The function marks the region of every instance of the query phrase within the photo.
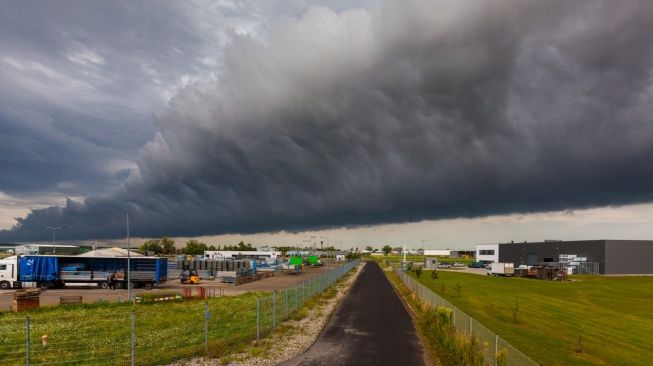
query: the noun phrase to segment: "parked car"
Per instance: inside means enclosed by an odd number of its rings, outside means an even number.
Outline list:
[[[479,261],[475,261],[477,262],[473,262],[468,265],[469,268],[486,268],[485,264]]]
[[[439,263],[438,266],[438,268],[451,268],[451,265],[447,263]]]

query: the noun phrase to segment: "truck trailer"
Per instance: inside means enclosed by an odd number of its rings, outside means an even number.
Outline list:
[[[19,255],[0,260],[0,289],[21,288],[24,283],[33,283],[42,289],[55,288],[61,288],[70,283],[91,283],[103,288],[109,287],[111,280],[116,288],[127,288],[127,257],[88,257],[57,255]],[[149,257],[133,257],[129,259],[130,265],[130,281],[132,287],[142,287],[149,289],[156,285],[163,283],[167,280],[167,258]]]
[[[490,268],[488,271],[488,275],[500,276],[504,276],[509,277],[514,275],[514,264],[512,263],[498,263],[494,262],[496,263],[491,263]]]

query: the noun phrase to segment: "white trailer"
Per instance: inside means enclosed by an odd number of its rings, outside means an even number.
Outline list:
[[[20,288],[21,284],[18,280],[18,263],[17,256],[13,256],[0,260],[0,289]]]
[[[512,263],[502,263],[498,262],[500,263],[491,263],[490,268],[488,271],[488,275],[501,276],[505,276],[509,277],[514,275],[514,264]]]

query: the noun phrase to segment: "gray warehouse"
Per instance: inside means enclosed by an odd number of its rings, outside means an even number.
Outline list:
[[[612,275],[626,274],[630,275],[643,274],[653,274],[653,241],[649,240],[585,240],[581,241],[552,241],[525,243],[514,243],[498,244],[498,262],[511,262],[516,265],[533,265],[543,262],[566,262],[578,265],[594,263],[598,265],[598,273]]]

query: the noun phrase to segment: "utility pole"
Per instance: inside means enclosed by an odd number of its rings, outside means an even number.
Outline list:
[[[65,228],[65,226],[61,226],[51,227],[48,226],[45,228],[53,230],[52,231],[52,254],[56,254],[55,239],[55,231],[59,229]]]
[[[131,301],[131,291],[130,270],[130,233],[129,220],[129,216],[127,212],[126,217],[127,239],[127,260],[128,258],[127,265],[127,281],[128,297],[128,301]]]

